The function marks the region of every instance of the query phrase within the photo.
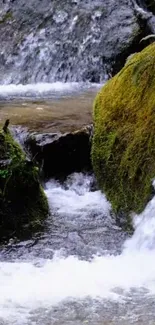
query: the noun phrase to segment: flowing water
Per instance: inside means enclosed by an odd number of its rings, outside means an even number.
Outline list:
[[[0,247],[0,325],[132,325],[155,325],[155,197],[140,216],[134,216],[135,231],[132,238],[116,224],[111,211],[111,207],[105,196],[96,189],[93,175],[79,173],[71,175],[62,183],[52,179],[44,186],[52,213],[46,222],[44,232],[35,235],[32,239],[21,242],[14,239]],[[0,36],[1,42],[0,65],[0,125],[7,118],[11,118],[11,124],[25,126],[31,131],[45,132],[70,131],[92,122],[92,103],[100,84],[90,84],[104,82],[111,74],[114,66],[117,72],[126,57],[126,49],[128,54],[133,53],[134,34],[141,35],[141,26],[136,16],[146,18],[149,29],[154,32],[155,16],[143,6],[144,1],[123,1],[107,0],[83,1],[79,0],[63,1],[54,0],[50,2],[46,0],[42,1],[31,0],[1,1],[0,19]],[[120,63],[120,54],[125,45],[125,52]]]
[[[120,324],[124,325],[135,324],[145,324],[154,325],[155,316],[155,198],[149,203],[142,215],[135,217],[135,232],[131,238],[118,227],[111,215],[111,207],[105,196],[95,189],[93,176],[80,173],[72,175],[62,184],[55,180],[51,180],[46,184],[45,189],[51,209],[51,215],[47,221],[44,232],[25,242],[19,242],[15,240],[10,240],[9,244],[1,247],[0,256],[0,286],[1,290],[0,301],[0,324],[7,325],[74,325],[90,324],[95,325]]]
[[[126,50],[130,55],[133,51],[133,44],[137,35],[141,35],[141,28],[134,14],[133,6],[129,0],[85,0],[41,0],[0,0],[0,42],[1,46],[0,55],[0,84],[22,83],[24,84],[42,82],[53,82],[58,81],[69,82],[73,81],[82,82],[103,82],[111,73],[112,67],[116,65],[117,72],[125,60]],[[123,57],[121,65],[120,63],[120,55],[123,51]]]
[[[7,243],[0,247],[0,325],[81,325],[85,324],[92,325],[114,325],[145,324],[154,325],[155,313],[155,265],[154,261],[155,255],[155,199],[154,197],[142,215],[134,218],[135,232],[131,238],[116,224],[111,212],[111,205],[96,187],[94,176],[81,173],[70,175],[62,184],[52,178],[45,186],[45,191],[49,201],[51,214],[46,222],[44,232],[37,234],[31,239],[20,242],[16,239],[12,239]],[[92,102],[97,90],[100,86],[76,84],[55,84],[24,85],[13,85],[0,87],[1,100],[0,105],[0,117],[2,122],[5,118],[10,117],[14,124],[20,124],[28,126],[30,130],[65,131],[72,127],[76,128],[91,121]]]

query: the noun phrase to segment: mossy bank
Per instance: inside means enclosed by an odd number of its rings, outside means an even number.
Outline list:
[[[123,211],[128,214],[132,211],[139,213],[142,211],[152,195],[152,181],[155,176],[155,42],[141,52],[134,55],[128,61],[122,70],[103,87],[97,96],[94,105],[94,123],[95,127],[92,151],[92,160],[95,173],[101,189],[106,193],[107,197],[111,202],[115,212]]]
[[[5,238],[7,239],[13,236],[22,237],[34,231],[39,229],[48,214],[48,205],[46,197],[39,182],[38,169],[34,166],[32,162],[27,160],[20,146],[16,143],[7,128],[6,132],[0,130],[0,241]]]

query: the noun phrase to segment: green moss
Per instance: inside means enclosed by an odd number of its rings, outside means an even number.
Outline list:
[[[16,163],[14,162],[17,161],[25,159],[25,155],[21,148],[13,139],[9,131],[6,133],[5,133],[2,131],[0,131],[0,158],[3,159],[12,159],[12,163]]]
[[[27,161],[25,155],[20,147],[13,139],[9,131],[5,133],[1,131],[0,134],[0,238],[7,237],[14,235],[19,237],[24,235],[25,232],[29,232],[40,229],[39,228],[48,213],[48,205],[46,197],[42,188],[39,182],[38,172],[38,168],[35,167],[31,161]]]
[[[106,194],[116,212],[121,211],[127,212],[134,211],[138,213],[142,211],[151,197],[152,191],[151,183],[155,175],[155,42],[141,52],[135,55],[130,59],[122,70],[103,87],[97,96],[94,105],[94,114],[95,130],[92,149],[92,159],[94,170],[101,188]]]

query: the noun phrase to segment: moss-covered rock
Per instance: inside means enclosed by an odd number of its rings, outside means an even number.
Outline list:
[[[92,151],[92,158],[94,170],[101,188],[106,194],[108,198],[111,202],[115,212],[121,211],[129,213],[130,211],[141,212],[150,198],[152,191],[152,181],[155,176],[155,42],[141,52],[134,55],[126,64],[123,69],[102,88],[96,98],[94,106],[94,114],[95,130]]]
[[[6,132],[0,130],[0,240],[4,238],[8,238],[11,236],[15,236],[20,237],[35,230],[39,230],[42,223],[48,213],[48,203],[42,188],[39,182],[38,173],[38,169],[34,166],[32,162],[27,160],[21,148],[13,139],[8,129]]]

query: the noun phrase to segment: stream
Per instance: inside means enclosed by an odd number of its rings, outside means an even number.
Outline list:
[[[99,191],[93,173],[73,173],[61,182],[56,179],[49,179],[44,188],[50,207],[50,215],[46,221],[44,231],[36,234],[30,239],[21,241],[12,237],[9,242],[0,245],[0,325],[155,325],[155,196],[140,216],[133,215],[134,232],[132,236],[123,230],[116,224],[110,205],[104,194]],[[94,99],[101,86],[113,75],[122,68],[128,56],[140,50],[145,45],[140,41],[148,34],[154,34],[155,26],[155,15],[154,2],[141,0],[65,0],[4,0],[0,0],[0,128],[9,117],[11,127],[16,128],[19,141],[24,136],[24,132],[48,133],[53,132],[72,132],[92,123],[92,108]]]
[[[155,317],[155,251],[154,247],[155,241],[155,198],[149,203],[142,215],[134,217],[135,232],[131,238],[116,225],[111,213],[111,207],[105,196],[94,187],[94,175],[79,173],[73,173],[62,184],[52,178],[46,183],[45,190],[51,210],[51,214],[46,223],[45,232],[36,235],[30,240],[19,242],[15,239],[11,239],[9,243],[1,247],[0,254],[0,285],[1,289],[0,302],[0,325],[7,325],[81,325],[86,324],[99,325],[112,324],[116,325],[145,324],[153,325]]]
[[[45,185],[45,190],[49,203],[51,213],[46,222],[44,231],[25,241],[19,241],[15,238],[0,246],[0,325],[118,325],[143,324],[154,325],[155,313],[155,216],[155,198],[150,202],[143,213],[133,219],[135,231],[131,237],[116,224],[111,211],[111,207],[105,196],[97,189],[95,179],[93,174],[74,173],[61,183],[55,179],[50,179]],[[19,125],[19,115],[24,127],[41,132],[45,129],[55,132],[59,127],[62,132],[71,127],[75,128],[91,122],[92,106],[93,99],[99,87],[89,86],[84,89],[80,88],[73,92],[71,84],[59,87],[53,85],[49,85],[50,90],[45,94],[45,86],[41,89],[36,86],[35,92],[32,85],[27,87],[33,91],[27,93],[24,87],[16,86],[16,92],[11,92],[7,85],[0,103],[0,115],[1,121],[9,117],[14,125]],[[44,112],[40,116],[38,112],[37,107],[42,107]],[[48,115],[47,120],[42,117]],[[44,123],[38,125],[39,121]],[[40,89],[37,93],[36,89]]]

